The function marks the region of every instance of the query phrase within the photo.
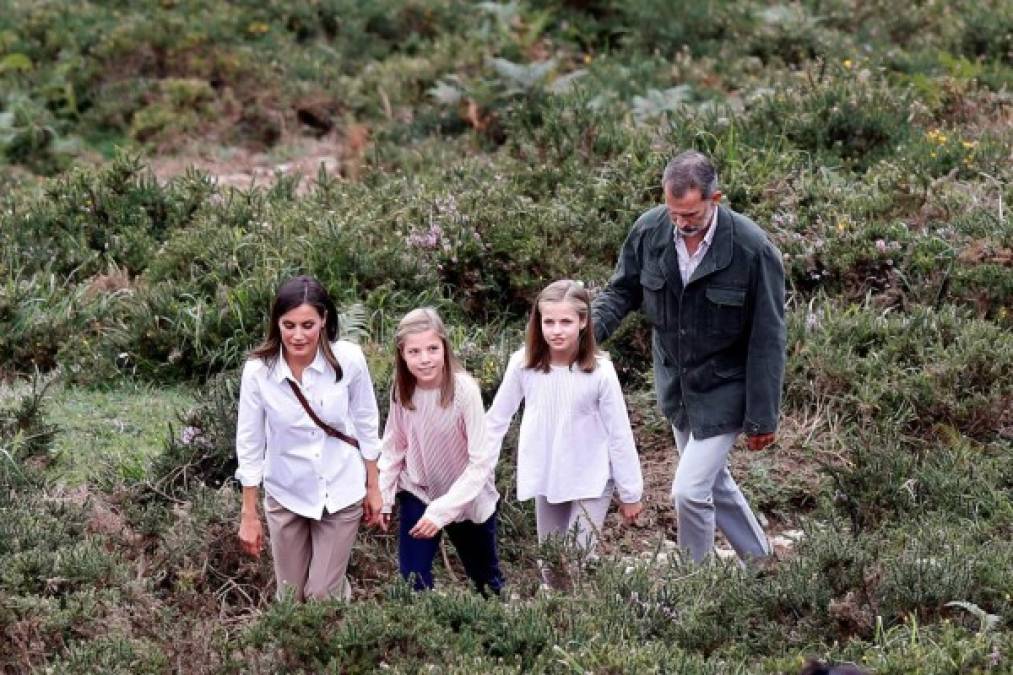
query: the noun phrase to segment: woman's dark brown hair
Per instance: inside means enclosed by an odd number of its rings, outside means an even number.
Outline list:
[[[251,351],[251,357],[261,359],[270,367],[274,367],[283,344],[281,339],[280,320],[284,314],[304,304],[313,307],[324,322],[324,327],[321,333],[319,347],[325,359],[335,371],[337,381],[341,380],[343,372],[331,348],[331,343],[338,339],[338,317],[336,308],[328,293],[318,281],[308,276],[298,276],[283,283],[279,289],[272,304],[267,335],[263,343]]]
[[[597,349],[594,336],[594,331],[590,309],[590,295],[583,285],[571,280],[559,280],[546,287],[539,295],[533,305],[526,332],[526,368],[546,372],[550,371],[551,357],[547,342],[544,337],[541,325],[542,317],[540,304],[544,302],[566,302],[576,311],[579,320],[586,322],[579,335],[577,353],[574,361],[582,371],[588,373],[593,372],[596,366]]]

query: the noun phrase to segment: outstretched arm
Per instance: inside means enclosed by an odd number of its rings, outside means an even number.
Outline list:
[[[627,410],[618,378],[611,363],[605,360],[599,367],[602,371],[599,383],[599,413],[608,437],[608,450],[612,477],[617,489],[620,501],[624,504],[637,504],[641,501],[643,493],[643,481],[640,462]]]
[[[502,443],[511,421],[524,397],[521,379],[521,372],[524,360],[524,354],[522,350],[514,354],[509,361],[503,379],[491,405],[485,416],[485,442],[487,446],[486,455],[498,457],[501,450]]]
[[[593,302],[591,310],[596,342],[604,342],[618,327],[626,315],[640,307],[642,296],[640,281],[640,269],[641,265],[639,253],[640,235],[638,228],[634,228],[627,237],[622,248],[613,274],[604,290],[599,293]]]

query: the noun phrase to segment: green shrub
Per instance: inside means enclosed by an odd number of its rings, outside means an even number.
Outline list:
[[[238,375],[234,372],[220,375],[211,380],[198,391],[196,397],[198,403],[191,409],[180,415],[179,426],[169,437],[164,450],[153,463],[149,473],[149,482],[155,495],[171,497],[184,496],[196,487],[205,486],[218,488],[231,479],[236,469],[235,440],[239,393]]]
[[[774,93],[760,98],[750,111],[745,133],[771,137],[783,137],[799,149],[810,153],[820,162],[831,164],[838,162],[859,170],[866,169],[879,159],[890,155],[898,144],[905,141],[910,131],[908,93],[889,88],[885,81],[876,77],[853,77],[848,74],[821,78],[818,73],[809,72],[807,81],[798,82],[795,87],[779,87]]]
[[[159,648],[157,644],[145,639],[133,639],[123,636],[110,635],[97,637],[94,641],[73,644],[64,657],[55,659],[52,667],[56,670],[65,670],[69,672],[96,672],[129,674],[140,672],[166,672],[171,669],[169,659]]]
[[[890,427],[902,432],[927,434],[945,424],[975,438],[994,439],[1004,423],[1003,412],[1011,394],[1008,379],[1002,375],[1010,370],[1013,347],[1007,333],[991,322],[976,319],[950,306],[938,312],[917,306],[906,314],[878,312],[871,307],[852,306],[843,308],[816,305],[790,313],[790,358],[786,378],[786,398],[790,403],[804,406],[811,400],[830,407],[834,413],[870,430]]]

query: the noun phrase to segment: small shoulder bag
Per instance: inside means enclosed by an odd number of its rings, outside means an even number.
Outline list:
[[[359,441],[355,438],[325,423],[314,411],[296,383],[291,378],[285,378],[295,395],[313,422],[323,430],[327,435],[345,442],[358,450],[360,447]]]

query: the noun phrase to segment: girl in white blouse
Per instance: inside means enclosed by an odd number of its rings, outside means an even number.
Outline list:
[[[279,596],[288,589],[297,600],[338,595],[348,599],[352,593],[345,574],[360,520],[376,522],[381,507],[376,460],[379,454],[378,413],[370,375],[361,348],[347,341],[337,340],[338,324],[336,307],[324,288],[314,279],[301,275],[282,284],[273,302],[267,339],[251,353],[242,373],[236,442],[238,462],[237,478],[244,488],[239,536],[244,551],[258,557],[263,545],[263,530],[257,510],[258,486],[264,483],[264,505]]]
[[[380,526],[386,531],[395,502],[399,505],[399,566],[401,574],[419,590],[433,587],[432,566],[441,533],[444,529],[456,548],[468,575],[480,592],[498,594],[503,583],[496,548],[496,507],[499,496],[493,480],[498,454],[485,443],[484,408],[478,384],[466,373],[454,355],[443,323],[435,309],[421,308],[409,312],[399,323],[395,339],[395,381],[380,456],[380,485],[383,505]]]
[[[576,533],[575,544],[587,554],[592,552],[615,488],[619,494],[621,516],[631,524],[640,513],[643,484],[639,459],[617,375],[610,361],[596,349],[589,311],[589,293],[577,282],[562,279],[545,288],[534,303],[527,328],[526,347],[511,356],[501,385],[486,416],[489,451],[498,453],[513,415],[523,399],[526,405],[521,422],[517,460],[517,499],[535,499],[537,535],[540,543],[549,537]],[[546,582],[555,585],[551,576],[543,572]]]

